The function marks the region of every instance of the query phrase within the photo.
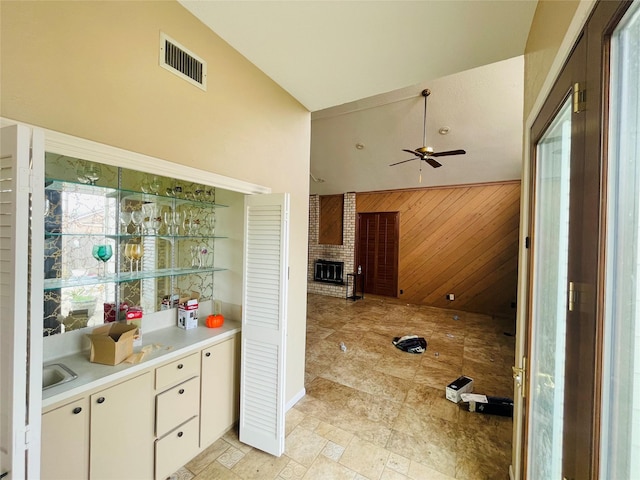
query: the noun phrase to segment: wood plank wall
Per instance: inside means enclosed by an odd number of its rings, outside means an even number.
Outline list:
[[[322,244],[339,245],[343,245],[343,219],[344,197],[343,193],[336,195],[323,195],[319,196],[320,207],[319,234],[318,243]]]
[[[413,190],[360,193],[356,194],[356,213],[398,211],[400,215],[400,240],[398,297],[408,302],[472,312],[515,318],[515,309],[511,304],[516,301],[520,186],[520,181]],[[455,301],[446,300],[447,293],[455,293]]]

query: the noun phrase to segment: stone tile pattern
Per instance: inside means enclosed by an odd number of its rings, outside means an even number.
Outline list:
[[[346,273],[353,273],[355,270],[354,266],[355,244],[356,210],[356,194],[353,192],[344,194],[343,221],[343,245],[324,245],[318,244],[319,230],[319,195],[311,195],[309,201],[309,238],[308,261],[308,293],[344,298],[346,294],[346,286],[323,283],[314,281],[314,262],[319,259],[344,262],[345,279],[346,283]],[[352,294],[350,285],[348,294]]]
[[[472,413],[444,398],[446,384],[463,374],[473,377],[476,393],[511,397],[512,389],[511,366],[514,360],[514,337],[504,334],[513,332],[514,325],[508,321],[481,315],[406,304],[396,300],[370,296],[359,302],[311,294],[308,299],[306,374],[306,396],[286,413],[286,449],[283,456],[276,458],[239,443],[236,430],[229,432],[171,477],[175,480],[209,479],[258,480],[391,480],[402,479],[425,480],[507,480],[511,453],[512,419]],[[413,355],[402,352],[391,344],[392,337],[415,333],[428,339],[428,349],[423,355]],[[341,340],[348,347],[345,353],[339,349]]]

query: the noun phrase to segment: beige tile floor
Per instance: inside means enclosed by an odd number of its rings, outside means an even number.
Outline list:
[[[471,413],[445,399],[445,385],[462,374],[474,378],[475,393],[512,397],[511,367],[514,355],[514,337],[513,322],[480,315],[413,305],[371,296],[355,302],[309,294],[308,305],[305,395],[286,415],[286,450],[282,457],[276,458],[239,443],[236,431],[229,432],[171,477],[177,479],[288,480],[292,479],[315,480],[478,479],[507,480],[511,453],[512,419]],[[406,354],[391,344],[392,337],[414,334],[427,338],[428,350],[422,355]],[[340,351],[339,342],[345,342],[347,352]]]

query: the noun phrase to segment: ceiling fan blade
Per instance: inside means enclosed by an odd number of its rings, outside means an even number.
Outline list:
[[[429,156],[434,157],[446,156],[467,154],[465,150],[450,150],[452,151],[439,152],[435,152],[430,154]]]
[[[424,159],[428,164],[434,168],[437,168],[442,166],[442,164],[441,164],[434,159],[432,158],[428,158]]]
[[[397,165],[411,161],[419,159],[418,157],[417,157],[391,164],[388,166],[393,166]]]
[[[413,155],[418,156],[416,157],[421,157],[422,155],[419,151],[415,150],[404,149],[402,150]]]

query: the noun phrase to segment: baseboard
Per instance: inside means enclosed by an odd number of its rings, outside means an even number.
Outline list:
[[[306,390],[304,387],[303,389],[299,391],[296,395],[286,403],[285,407],[285,411],[287,411],[291,408],[300,400],[306,395]]]
[[[514,480],[515,477],[514,476],[513,465],[509,465],[509,476],[510,480]]]

